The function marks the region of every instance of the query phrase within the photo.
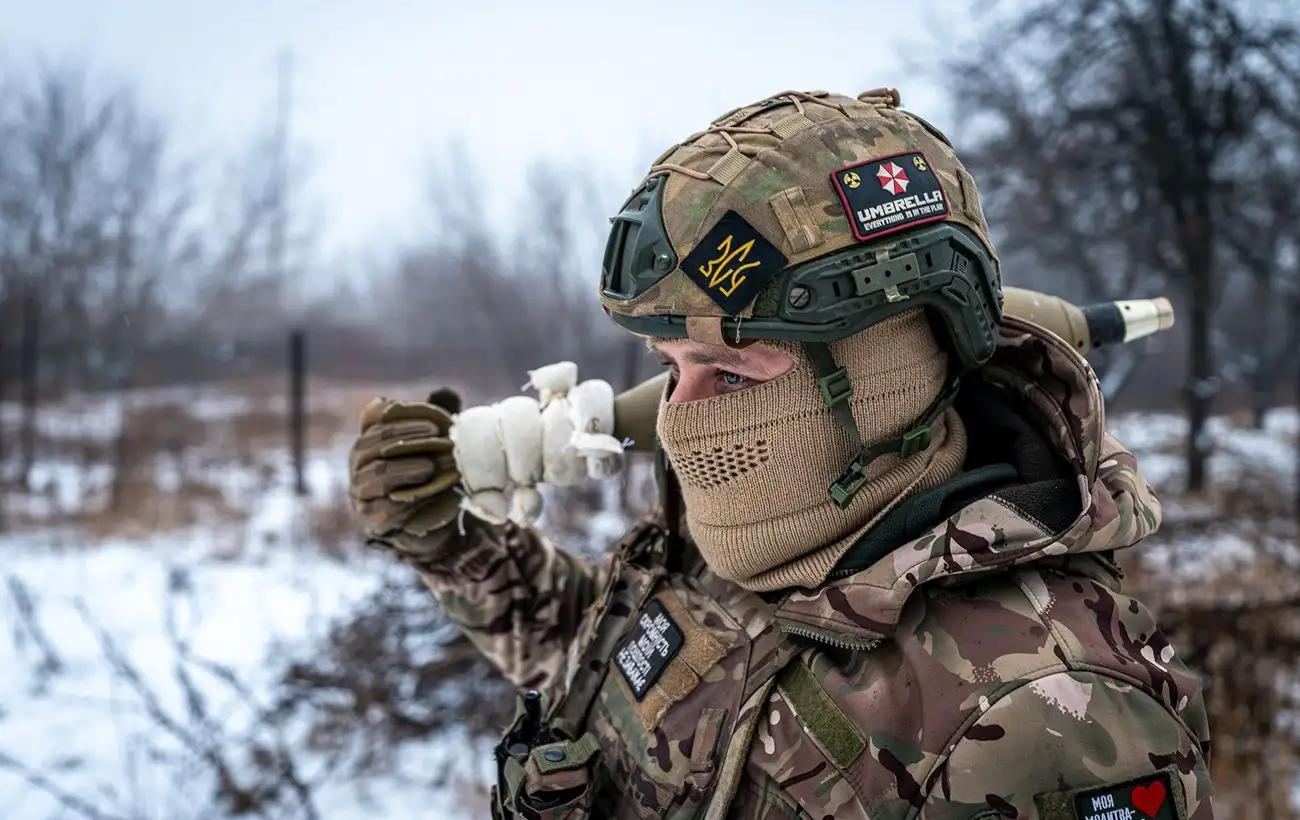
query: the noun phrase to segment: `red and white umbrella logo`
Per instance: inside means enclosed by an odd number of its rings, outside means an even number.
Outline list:
[[[881,164],[878,168],[876,176],[882,187],[894,195],[902,194],[907,188],[909,181],[903,169],[891,161]]]

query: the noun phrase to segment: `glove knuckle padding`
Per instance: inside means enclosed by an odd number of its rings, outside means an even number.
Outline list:
[[[365,466],[358,471],[353,481],[358,497],[364,499],[372,499],[388,495],[398,489],[426,482],[433,478],[435,471],[433,459],[409,457],[397,459],[375,461]]]
[[[359,415],[359,428],[363,433],[381,420],[385,409],[388,407],[391,401],[383,397],[376,397],[366,404]]]
[[[352,494],[361,501],[368,501],[381,497],[384,493],[382,487],[382,462],[374,461],[361,466],[353,471],[350,484]]]
[[[453,471],[440,473],[431,468],[429,481],[417,486],[404,486],[389,493],[389,498],[398,503],[410,503],[446,493],[461,480],[459,474]]]
[[[386,421],[376,426],[375,432],[384,440],[436,437],[440,435],[441,431],[437,423],[427,419],[411,419],[407,420]]]
[[[382,446],[379,450],[379,457],[384,458],[392,458],[409,455],[424,455],[430,457],[452,452],[453,444],[449,439],[438,436],[422,436],[415,438],[402,438]]]
[[[459,513],[460,505],[460,498],[452,493],[443,493],[432,498],[418,506],[403,529],[412,535],[419,537],[427,536],[431,532],[447,527],[455,521]]]
[[[390,423],[397,422],[424,422],[432,424],[440,431],[444,431],[451,427],[453,421],[451,416],[446,410],[433,405],[417,402],[392,402],[385,407],[381,417],[382,421]]]

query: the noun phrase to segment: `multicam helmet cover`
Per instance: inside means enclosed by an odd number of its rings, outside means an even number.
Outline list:
[[[758,338],[826,341],[843,338],[909,308],[925,305],[939,318],[961,363],[969,368],[991,356],[994,334],[1002,312],[999,267],[972,179],[943,135],[919,118],[900,109],[897,91],[878,89],[853,98],[825,92],[786,92],[730,112],[661,156],[614,220],[604,260],[602,306],[625,328],[647,336],[689,338],[716,343]]]

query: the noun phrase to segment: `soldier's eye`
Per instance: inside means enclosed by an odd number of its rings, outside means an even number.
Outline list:
[[[727,371],[718,371],[725,392],[731,392],[749,385],[750,379],[741,375]]]

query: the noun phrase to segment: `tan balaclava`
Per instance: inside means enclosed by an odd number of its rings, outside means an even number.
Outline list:
[[[819,393],[817,373],[797,343],[763,341],[789,352],[796,362],[790,371],[772,380],[719,397],[661,406],[658,424],[660,441],[681,484],[689,532],[713,572],[755,592],[820,585],[855,540],[909,493],[943,483],[958,473],[966,455],[966,432],[955,410],[949,408],[935,425],[930,448],[904,459],[893,453],[869,464],[870,481],[844,510],[837,507],[827,491],[856,450]],[[943,389],[948,375],[948,357],[939,345],[921,309],[895,316],[830,346],[836,361],[846,368],[854,387],[851,408],[865,442],[893,439],[915,424]]]

